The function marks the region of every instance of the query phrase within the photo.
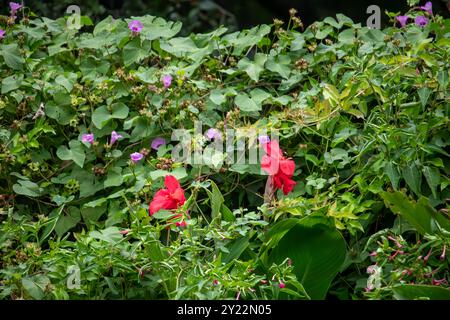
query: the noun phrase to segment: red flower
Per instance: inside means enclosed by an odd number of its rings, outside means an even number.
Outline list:
[[[261,162],[261,166],[263,170],[267,172],[272,178],[275,189],[282,189],[283,193],[286,195],[291,192],[296,184],[296,182],[291,179],[294,173],[295,167],[295,162],[290,159],[286,159],[283,155],[281,150],[279,147],[278,141],[274,140],[262,145],[266,153],[262,158]]]
[[[169,175],[165,177],[164,184],[166,188],[157,191],[152,201],[149,206],[149,214],[152,215],[162,209],[169,210],[173,210],[178,208],[184,204],[186,200],[185,198],[184,191],[181,187],[179,182],[173,175]]]

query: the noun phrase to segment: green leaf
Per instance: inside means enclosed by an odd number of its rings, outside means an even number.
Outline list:
[[[405,180],[406,183],[410,188],[417,196],[421,196],[421,186],[422,176],[416,165],[412,162],[411,164],[405,167],[402,171],[402,175]]]
[[[71,92],[75,83],[77,79],[77,75],[74,73],[69,72],[64,75],[59,75],[55,78],[55,82],[59,84],[64,87],[67,91],[69,93]]]
[[[29,278],[22,278],[21,282],[24,289],[33,299],[39,300],[43,299],[44,295],[44,291],[32,280]]]
[[[259,106],[251,99],[249,97],[246,93],[239,93],[235,98],[235,103],[240,109],[241,110],[245,112],[250,112],[259,111],[261,110],[261,106]]]
[[[60,237],[62,236],[68,231],[77,225],[81,220],[80,210],[76,207],[72,206],[68,208],[67,212],[63,211],[65,210],[60,210],[60,214],[54,230]]]
[[[291,66],[291,60],[288,55],[284,55],[280,54],[275,56],[270,56],[266,64],[266,68],[271,71],[277,73],[282,77],[286,79],[288,79],[291,72],[292,67]]]
[[[124,119],[128,116],[129,108],[122,102],[112,104],[109,108],[106,106],[102,106],[98,108],[94,111],[92,116],[92,120],[95,126],[99,129],[103,128],[104,125],[111,119]]]
[[[434,198],[438,198],[437,191],[437,187],[440,183],[441,181],[439,171],[438,169],[426,166],[425,165],[423,169],[422,170],[426,180],[432,192]]]
[[[179,21],[174,22],[172,21],[167,21],[160,17],[151,16],[147,15],[143,17],[132,17],[128,22],[135,19],[141,21],[143,25],[143,29],[140,36],[148,40],[152,40],[160,38],[170,38],[176,35],[180,31],[182,27],[182,23]]]
[[[37,197],[41,195],[43,192],[45,190],[35,183],[27,180],[19,180],[18,183],[17,183],[13,185],[13,189],[16,194],[19,194],[31,197]]]
[[[294,271],[298,280],[304,287],[309,296],[313,299],[324,299],[331,283],[337,274],[346,257],[346,244],[341,234],[331,224],[331,219],[320,216],[308,216],[308,217],[298,220],[296,224],[287,231],[269,255],[269,263],[281,263],[288,257],[293,261]]]
[[[160,210],[156,212],[151,216],[154,218],[160,220],[166,220],[175,216],[177,215],[173,211],[165,210]]]
[[[234,46],[233,55],[237,56],[241,55],[244,50],[259,43],[271,30],[271,27],[267,25],[260,25],[248,30],[244,30],[232,33],[226,35],[222,38],[222,42],[225,47]]]
[[[89,232],[89,237],[93,239],[103,240],[104,241],[112,244],[116,244],[118,241],[122,240],[123,236],[120,233],[118,228],[114,226],[98,231],[93,231]]]
[[[25,61],[21,54],[20,50],[17,44],[13,43],[15,44],[3,45],[0,48],[0,55],[2,55],[7,66],[15,70],[21,70],[23,65]]]
[[[259,106],[266,100],[271,97],[272,97],[269,93],[264,90],[259,88],[255,88],[250,92],[251,100],[256,103],[255,104]]]
[[[66,125],[70,123],[70,121],[76,114],[75,110],[70,106],[57,104],[56,101],[49,101],[45,106],[45,112],[47,117],[54,119],[61,125]],[[60,99],[59,102],[61,102]]]
[[[153,180],[155,180],[161,177],[165,177],[167,175],[172,175],[178,180],[180,180],[186,177],[187,175],[186,169],[184,167],[180,167],[175,169],[171,172],[164,170],[159,170],[151,171],[150,174],[150,178]]]
[[[450,232],[450,222],[441,214],[432,207],[430,205],[428,200],[424,197],[420,197],[417,203],[408,199],[406,195],[398,191],[393,193],[381,192],[380,194],[386,205],[393,213],[398,214],[405,218],[417,231],[423,235],[428,234],[432,235],[437,233],[439,230],[437,223],[442,228]]]
[[[84,164],[85,159],[85,155],[82,143],[76,140],[71,140],[69,143],[69,148],[65,147],[67,146],[62,146],[58,147],[56,154],[62,160],[71,160],[75,162],[76,164],[82,168]]]
[[[7,77],[2,80],[2,86],[1,93],[4,94],[16,89],[20,87],[22,83],[23,79],[23,75],[21,74],[19,75],[14,75]]]
[[[416,299],[443,300],[450,300],[450,290],[442,287],[437,286],[425,285],[418,285],[405,284],[401,285],[393,286],[392,290],[394,294],[394,298],[398,300],[412,300]]]
[[[247,57],[245,57],[239,61],[238,66],[237,64],[238,69],[246,72],[250,78],[256,82],[259,81],[259,77],[260,73],[264,70],[264,65],[267,59],[267,55],[266,55],[262,53],[256,53],[254,57],[254,61],[249,60]]]
[[[227,246],[229,251],[230,252],[222,257],[222,262],[226,264],[230,262],[239,258],[241,254],[245,251],[249,245],[249,240],[248,236],[246,236],[237,239],[233,241]]]
[[[110,169],[109,168],[107,178],[104,182],[104,186],[105,188],[115,186],[119,186],[123,183],[122,168],[120,167],[115,167]]]
[[[394,189],[394,190],[398,190],[399,186],[400,174],[397,167],[391,162],[387,162],[384,167],[384,171],[388,176]]]
[[[423,108],[425,107],[427,103],[431,93],[431,90],[425,87],[418,90],[419,97]]]
[[[141,43],[141,40],[137,37],[131,41],[124,46],[123,51],[123,57],[124,65],[127,66],[131,65],[131,64],[140,62],[141,60],[150,55],[151,47],[151,43],[148,41]]]

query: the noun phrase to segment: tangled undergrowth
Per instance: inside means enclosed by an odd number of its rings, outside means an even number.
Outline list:
[[[229,34],[224,26],[205,34],[176,37],[182,25],[149,15],[127,19],[106,19],[94,26],[83,16],[79,28],[67,24],[68,17],[55,20],[33,16],[21,8],[1,19],[0,60],[1,95],[0,100],[0,297],[4,299],[348,299],[449,299],[450,224],[449,215],[449,71],[450,20],[435,15],[426,8],[414,7],[402,16],[390,14],[392,25],[381,30],[369,29],[339,14],[305,28],[293,9],[288,24],[280,21]],[[234,151],[254,147],[261,152],[255,163],[227,160],[229,148],[213,148],[226,142]],[[172,156],[180,145],[198,157],[179,159]],[[183,129],[190,139],[176,139],[176,129]]]

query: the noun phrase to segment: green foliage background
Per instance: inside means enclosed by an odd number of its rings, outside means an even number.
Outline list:
[[[122,299],[126,298],[213,299],[240,297],[244,299],[321,299],[332,296],[343,299],[448,298],[445,282],[436,286],[436,279],[449,280],[448,255],[442,256],[442,248],[449,248],[449,151],[448,110],[450,20],[435,16],[424,29],[411,24],[404,28],[369,29],[342,15],[327,18],[302,30],[292,20],[286,25],[263,25],[230,34],[224,26],[208,33],[179,37],[182,24],[147,15],[137,18],[145,25],[141,34],[133,36],[126,25],[131,19],[106,19],[95,25],[85,16],[82,30],[67,29],[66,19],[31,18],[6,27],[7,34],[0,44],[1,103],[0,108],[1,277],[0,296],[6,299]],[[142,163],[131,165],[129,154],[149,147],[153,138],[161,136],[169,140],[174,128],[193,130],[196,119],[202,121],[206,128],[257,128],[280,132],[280,146],[296,163],[294,192],[285,198],[280,192],[277,201],[263,204],[265,178],[255,166],[235,164],[218,169],[206,156],[204,166],[170,162],[171,144],[150,153]],[[185,206],[191,217],[187,228],[166,229],[167,213],[148,217],[147,206],[169,172],[180,179],[189,199]],[[364,292],[368,276],[365,267],[376,262],[384,270],[375,289]],[[171,89],[163,90],[160,79],[166,73],[175,77]],[[112,129],[124,137],[112,147],[107,145]],[[70,286],[73,268],[80,270],[80,286]],[[83,132],[95,134],[95,145],[80,142]],[[45,116],[34,117],[43,103]],[[412,9],[410,15],[422,14]]]

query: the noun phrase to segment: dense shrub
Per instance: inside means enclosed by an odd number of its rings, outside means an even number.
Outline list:
[[[280,21],[229,34],[223,26],[209,33],[177,37],[182,24],[148,16],[124,20],[108,18],[94,26],[69,29],[64,19],[10,17],[0,44],[1,95],[0,100],[1,285],[0,296],[8,299],[163,298],[320,299],[331,296],[342,298],[448,298],[449,258],[445,251],[450,248],[448,126],[449,44],[450,21],[415,8],[409,12],[409,23],[401,28],[392,14],[392,26],[382,30],[365,28],[342,15],[317,22],[303,30],[294,10],[287,25]],[[277,133],[283,159],[295,161],[293,192],[267,193],[265,172],[259,163],[221,163],[226,152],[206,153],[207,147],[226,139],[226,130],[242,128]],[[202,164],[172,160],[172,152],[180,142],[171,138],[175,129],[186,129],[193,137],[186,144],[194,150],[204,150]],[[160,197],[162,209],[149,216],[148,205]],[[182,183],[178,188],[163,183],[169,174]],[[415,16],[426,16],[431,20],[424,26],[415,25]],[[262,136],[248,136],[247,145],[259,145]],[[194,126],[201,121],[200,134]]]

